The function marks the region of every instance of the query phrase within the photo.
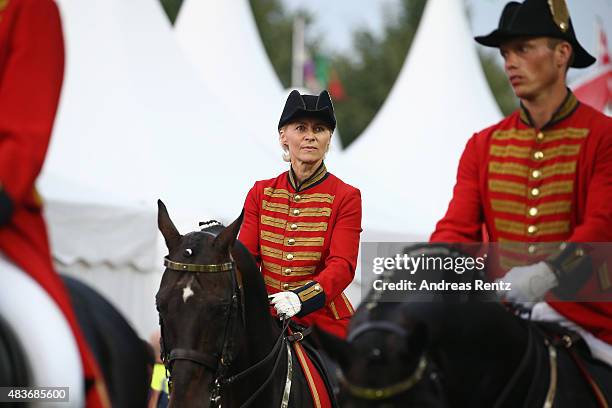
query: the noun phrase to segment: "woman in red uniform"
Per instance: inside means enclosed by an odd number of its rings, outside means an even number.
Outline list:
[[[345,337],[348,323],[354,309],[343,291],[353,280],[356,266],[361,228],[361,199],[359,190],[347,184],[327,171],[324,162],[336,124],[332,102],[326,90],[319,95],[302,95],[295,90],[290,93],[278,124],[279,140],[284,152],[284,159],[290,163],[289,170],[274,178],[256,182],[247,195],[244,219],[239,239],[256,259],[262,271],[271,301],[279,316],[293,317],[300,324],[309,326],[315,323],[323,329],[340,337]]]

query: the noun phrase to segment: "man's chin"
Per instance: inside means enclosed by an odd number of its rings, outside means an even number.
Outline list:
[[[528,101],[533,99],[534,97],[533,92],[531,92],[523,87],[519,86],[517,87],[513,87],[514,92],[517,98]]]

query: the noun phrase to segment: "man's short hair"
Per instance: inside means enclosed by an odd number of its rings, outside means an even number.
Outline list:
[[[549,37],[547,43],[548,47],[552,50],[555,50],[558,45],[564,42],[567,42],[570,46],[572,50],[572,51],[565,70],[567,72],[572,65],[574,61],[575,57],[573,46],[567,41],[563,39],[557,38]]]

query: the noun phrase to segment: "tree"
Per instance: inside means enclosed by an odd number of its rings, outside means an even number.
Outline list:
[[[402,0],[397,14],[386,13],[385,26],[382,36],[378,38],[366,29],[360,29],[355,32],[353,39],[356,58],[351,56],[338,55],[332,60],[343,83],[347,98],[336,103],[338,120],[340,128],[343,145],[347,146],[359,136],[379,110],[395,82],[405,60],[419,23],[425,4],[427,0]]]
[[[395,82],[411,45],[427,0],[400,0],[398,10],[386,10],[383,33],[378,37],[365,28],[357,29],[353,36],[353,44],[354,52],[350,55],[323,55],[328,64],[337,74],[346,95],[345,99],[334,101],[343,146],[347,146],[360,135],[379,110]],[[286,10],[280,0],[249,0],[250,5],[265,49],[278,77],[285,88],[291,86],[292,48],[293,21],[296,15]],[[504,114],[508,114],[517,108],[517,101],[503,71],[492,53],[479,53],[485,75],[499,106]],[[173,24],[183,0],[160,0]],[[321,55],[321,38],[307,40],[306,48],[312,56]],[[300,11],[308,24],[314,18],[304,11]]]
[[[493,53],[488,53],[479,51],[479,55],[482,67],[489,85],[496,100],[503,114],[506,116],[508,115],[518,108],[518,101],[510,85],[507,77],[504,71],[499,65]]]

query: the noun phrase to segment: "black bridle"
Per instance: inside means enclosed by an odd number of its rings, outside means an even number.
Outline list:
[[[435,371],[431,370],[432,364],[423,353],[422,353],[414,371],[406,378],[388,386],[379,388],[359,386],[352,383],[347,379],[341,371],[339,373],[340,381],[352,396],[363,400],[376,401],[393,398],[410,390],[423,379],[429,367],[430,369],[430,377],[440,389],[439,378]],[[394,323],[386,321],[369,321],[360,326],[348,335],[347,342],[351,343],[365,333],[373,331],[381,331],[391,333],[405,339],[408,335],[405,329]]]
[[[407,378],[385,387],[378,388],[359,386],[352,383],[339,370],[339,377],[341,382],[352,396],[359,399],[370,401],[376,401],[389,399],[407,392],[423,379],[428,376],[443,399],[442,403],[448,405],[442,390],[441,377],[435,364],[427,359],[426,355],[422,353],[414,371]],[[535,329],[529,324],[527,345],[522,358],[517,368],[495,402],[494,407],[504,406],[519,379],[524,375],[529,363],[535,359],[536,363],[535,371],[538,376],[542,369],[536,341]],[[347,341],[350,343],[365,333],[372,331],[381,331],[395,334],[403,338],[407,338],[407,331],[395,323],[384,321],[368,321],[358,327],[348,335]],[[552,406],[555,397],[557,384],[557,353],[554,345],[544,338],[544,343],[547,350],[551,375],[549,386],[545,398],[544,407]],[[524,406],[528,406],[534,398],[535,389],[533,382],[525,398]]]
[[[164,338],[164,324],[160,313],[160,323],[161,333],[160,344],[162,361],[165,367],[169,383],[169,389],[172,393],[172,370],[173,362],[177,360],[186,360],[203,366],[214,373],[210,391],[209,407],[220,407],[222,388],[236,381],[245,377],[274,358],[274,365],[269,375],[263,383],[240,407],[248,407],[261,393],[272,379],[277,370],[287,343],[285,334],[290,320],[285,320],[280,334],[270,352],[261,360],[243,371],[231,376],[226,376],[234,359],[234,342],[231,335],[237,320],[238,310],[241,310],[241,326],[245,327],[245,315],[241,289],[237,281],[236,265],[234,261],[218,264],[191,264],[175,262],[165,257],[164,264],[167,269],[183,272],[204,273],[221,273],[230,272],[232,288],[231,303],[224,318],[225,322],[223,341],[220,352],[206,353],[191,349],[175,348],[168,351]]]

